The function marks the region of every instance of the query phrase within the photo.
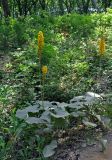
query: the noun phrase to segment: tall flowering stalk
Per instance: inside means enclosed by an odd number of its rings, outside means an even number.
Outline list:
[[[98,76],[98,80],[100,80],[102,76],[102,66],[103,64],[102,62],[103,58],[102,60],[104,53],[105,55],[105,45],[106,45],[104,36],[102,35],[104,34],[102,30],[102,32],[101,37],[99,41],[99,53],[100,57],[99,62],[99,69]]]
[[[43,80],[45,80],[46,75],[48,71],[48,70],[47,66],[42,66],[42,70]]]
[[[44,106],[44,87],[46,75],[48,71],[48,70],[47,66],[42,66],[42,87],[41,94],[42,102],[42,106]]]
[[[42,50],[44,46],[44,36],[42,31],[39,31],[38,36],[38,50],[39,62],[41,65],[42,54]]]
[[[103,37],[101,37],[99,43],[99,53],[101,56],[104,55],[105,49],[105,38]]]
[[[48,70],[47,66],[42,65],[42,52],[44,45],[44,36],[42,31],[39,31],[38,34],[38,54],[39,58],[40,70],[40,79],[41,91],[41,95],[42,105],[44,108],[44,86],[46,75],[48,71]]]

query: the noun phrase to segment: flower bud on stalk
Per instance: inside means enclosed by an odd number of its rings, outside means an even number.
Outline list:
[[[48,71],[48,67],[46,66],[42,66],[42,68],[43,80],[44,80],[46,75]]]
[[[99,43],[99,51],[100,55],[104,55],[105,49],[105,41],[104,37],[101,37]]]
[[[44,46],[44,36],[42,31],[39,31],[38,36],[38,50],[39,60],[41,64],[41,62],[42,50]]]

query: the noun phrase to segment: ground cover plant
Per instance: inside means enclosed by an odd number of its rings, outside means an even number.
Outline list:
[[[83,15],[76,13],[69,13],[69,14],[53,16],[43,12],[41,16],[33,15],[29,15],[25,17],[21,16],[16,18],[9,17],[1,19],[0,40],[1,59],[0,68],[0,119],[0,155],[2,160],[31,160],[29,159],[43,160],[49,158],[53,159],[52,155],[53,155],[58,147],[59,142],[58,139],[61,132],[67,132],[74,128],[78,129],[81,125],[84,131],[100,128],[105,130],[111,127],[111,121],[112,115],[111,111],[112,101],[111,102],[112,94],[112,49],[111,45],[112,41],[112,10],[108,9],[107,13],[95,13],[88,15]]]

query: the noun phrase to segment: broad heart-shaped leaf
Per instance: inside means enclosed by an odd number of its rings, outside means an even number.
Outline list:
[[[77,112],[71,112],[70,114],[74,117],[85,116],[85,113],[80,111],[75,111]]]
[[[95,115],[94,113],[94,115],[101,123],[101,116],[99,115]]]
[[[103,153],[106,149],[107,151],[107,145],[108,143],[107,139],[102,139],[100,140],[101,146],[101,150]]]
[[[43,106],[44,110],[47,110],[52,107],[52,103],[48,101],[38,101],[38,103],[42,108]]]
[[[49,110],[48,111],[44,111],[41,116],[40,118],[44,121],[50,123],[51,121],[50,113]]]
[[[40,106],[37,104],[32,106],[26,107],[26,111],[28,112],[37,113],[39,110],[40,112]]]
[[[105,116],[101,116],[101,121],[104,126],[107,127],[109,126],[111,119]]]
[[[16,113],[16,117],[20,118],[21,119],[26,119],[28,115],[29,112],[36,113],[40,111],[40,108],[38,104],[37,105],[26,107],[27,108],[20,110],[19,108]]]
[[[94,123],[83,120],[83,123],[88,127],[95,127],[98,126]]]
[[[22,119],[26,119],[28,115],[28,112],[24,109],[22,110],[18,109],[16,113],[16,117]]]
[[[30,124],[45,124],[45,122],[40,118],[32,117],[28,117],[26,120],[27,123]]]
[[[58,107],[54,109],[54,112],[56,113],[52,113],[51,111],[51,115],[56,118],[64,118],[70,115],[69,114],[64,108],[62,108]]]
[[[62,102],[64,103],[60,103],[59,102],[58,107],[62,108],[66,108],[69,104]]]
[[[96,101],[103,98],[99,95],[95,93],[91,92],[87,92],[84,96],[77,96],[70,100],[70,104],[73,104],[78,106],[79,108],[79,106],[92,105],[92,104],[98,102]]]
[[[55,153],[54,149],[57,148],[57,141],[56,140],[52,140],[52,142],[50,144],[45,146],[43,150],[43,156],[46,158],[50,157]]]
[[[52,130],[53,132],[52,128],[54,127],[50,124],[47,124],[47,128],[45,128],[44,127],[43,132],[47,133],[51,133]]]
[[[89,96],[95,98],[102,99],[101,95],[98,94],[93,92],[87,92],[85,95],[85,96]]]
[[[91,105],[97,102],[96,100],[99,100],[91,96],[87,95],[86,97],[85,95],[85,102],[82,104],[87,105]]]
[[[69,108],[73,109],[78,110],[84,107],[82,102],[75,102],[77,103],[72,103],[68,105],[68,109]]]
[[[87,92],[85,95],[85,105],[90,105],[94,103],[99,102],[97,101],[102,99],[102,98],[99,94],[91,92]]]
[[[54,106],[57,106],[61,103],[54,101],[53,101],[50,103]]]
[[[83,96],[78,96],[74,97],[74,98],[70,100],[70,103],[82,102],[83,101],[85,97]]]
[[[28,117],[26,120],[27,123],[32,124],[46,124],[48,126],[49,123],[51,122],[50,113],[49,111],[44,111],[40,117],[41,118],[32,117]]]

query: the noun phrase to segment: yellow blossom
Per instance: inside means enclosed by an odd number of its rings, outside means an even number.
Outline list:
[[[38,36],[38,50],[41,51],[44,46],[44,36],[42,31],[39,31]]]
[[[42,66],[42,71],[43,75],[46,75],[48,71],[48,70],[47,66]]]
[[[100,38],[99,45],[99,51],[100,55],[103,55],[105,51],[105,40],[102,36],[102,38]]]

